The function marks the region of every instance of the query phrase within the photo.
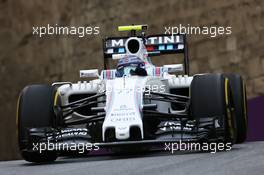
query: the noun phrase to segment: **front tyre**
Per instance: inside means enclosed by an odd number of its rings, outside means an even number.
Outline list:
[[[236,143],[242,143],[246,140],[247,134],[247,124],[248,120],[247,109],[247,98],[245,84],[241,76],[237,74],[229,74],[227,75],[226,75],[230,82],[231,87],[233,96],[234,104],[234,110],[235,116],[237,123],[237,139]]]
[[[225,142],[230,142],[235,143],[236,139],[236,122],[234,117],[232,114],[232,101],[230,87],[229,83],[227,78],[226,78],[221,74],[205,74],[203,75],[198,75],[194,76],[191,84],[190,95],[191,100],[190,107],[191,115],[194,119],[199,120],[203,118],[217,117],[221,120],[219,122],[221,127],[224,129],[224,133],[223,137]]]
[[[33,152],[27,151],[27,148],[31,146],[27,141],[27,136],[28,128],[52,127],[55,116],[53,109],[54,93],[55,92],[54,87],[46,85],[32,85],[24,88],[21,93],[18,100],[17,107],[17,132],[19,148],[22,156],[26,161],[39,163],[42,162],[48,162],[56,160],[57,156],[56,153],[47,151],[41,153],[37,152]]]

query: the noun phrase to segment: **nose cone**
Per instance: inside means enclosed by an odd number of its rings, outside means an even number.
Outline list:
[[[144,86],[143,78],[133,77],[127,78],[118,78],[107,82],[107,86],[110,86],[111,92],[106,93],[107,98],[106,103],[106,116],[102,127],[103,141],[107,140],[107,134],[105,134],[108,129],[112,130],[111,138],[114,133],[115,139],[120,140],[125,140],[130,139],[131,135],[134,131],[130,129],[134,127],[139,128],[140,132],[141,138],[143,138],[143,128],[141,107],[142,101],[142,92],[137,90]]]

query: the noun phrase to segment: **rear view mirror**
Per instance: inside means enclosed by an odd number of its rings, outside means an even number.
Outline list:
[[[99,77],[98,69],[92,69],[88,70],[80,70],[80,77],[83,78],[87,77],[91,77],[96,78],[94,77]]]
[[[169,65],[165,65],[163,66],[166,72],[170,73],[181,72],[184,70],[183,65],[184,64],[171,64]]]

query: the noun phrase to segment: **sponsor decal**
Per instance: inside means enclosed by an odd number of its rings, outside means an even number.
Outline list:
[[[111,118],[110,121],[113,122],[123,122],[134,121],[137,119],[134,117],[118,117],[114,118]],[[123,116],[124,114],[125,113],[121,113],[120,116]]]
[[[183,42],[182,38],[178,35],[173,35],[169,36],[156,36],[150,37],[146,39],[146,43],[147,45],[164,44],[173,44],[181,42]],[[107,40],[106,43],[106,47],[124,47],[127,40],[127,39],[122,38],[120,39],[115,39]]]
[[[163,131],[169,131],[182,130],[186,130],[191,131],[193,129],[194,125],[188,124],[187,124],[184,126],[182,126],[180,122],[168,121],[164,123],[161,125],[165,127],[161,127],[160,130]]]
[[[86,136],[87,134],[87,129],[83,128],[66,128],[68,129],[64,129],[59,132],[58,131],[55,137],[56,139],[65,137],[76,136]],[[54,137],[53,133],[52,135],[51,133],[49,136],[48,134],[48,139],[50,139]]]

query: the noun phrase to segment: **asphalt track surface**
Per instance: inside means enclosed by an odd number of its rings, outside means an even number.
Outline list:
[[[21,160],[0,162],[0,175],[53,175],[57,174],[72,175],[80,174],[85,175],[104,174],[102,175],[111,174],[125,175],[134,174],[148,174],[153,175],[158,174],[197,175],[210,175],[227,174],[250,175],[264,175],[264,142],[250,142],[239,145],[235,145],[231,151],[225,152],[218,152],[214,154],[210,153],[187,153],[179,152],[172,154],[168,152],[152,152],[144,154],[125,156],[116,156],[106,155],[77,158],[60,158],[55,163],[47,164],[34,164]]]

